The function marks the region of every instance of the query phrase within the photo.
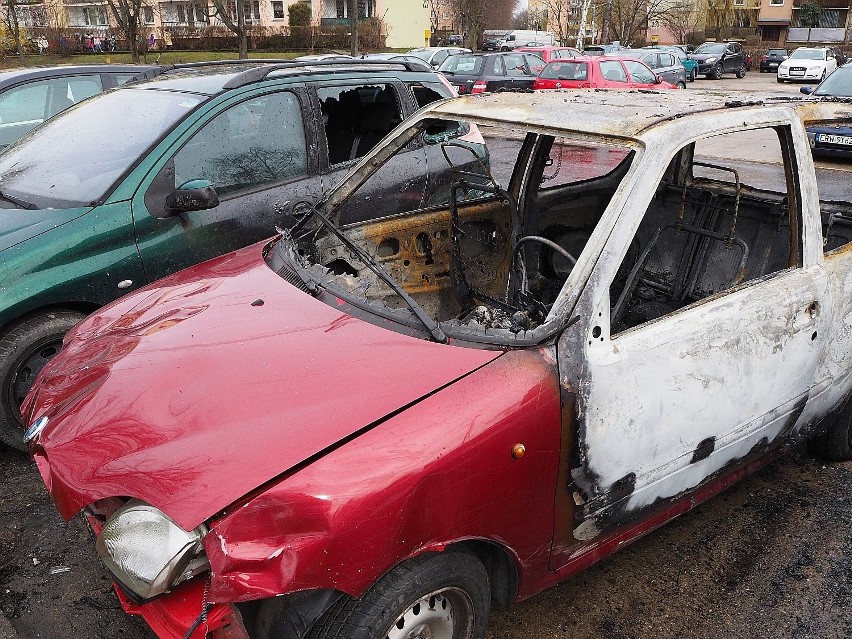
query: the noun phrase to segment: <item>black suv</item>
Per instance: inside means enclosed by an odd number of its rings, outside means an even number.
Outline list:
[[[440,70],[457,89],[460,95],[475,93],[493,92],[522,89],[531,89],[537,76],[546,64],[543,59],[533,53],[513,52],[499,52],[495,53],[467,53],[450,56],[441,66]]]
[[[697,48],[691,57],[698,63],[698,73],[713,79],[721,79],[723,73],[735,73],[738,78],[745,77],[747,69],[745,51],[738,42],[706,42]]]
[[[766,54],[761,57],[760,66],[760,72],[776,72],[780,64],[789,57],[789,50],[778,48],[773,48],[768,50]]]

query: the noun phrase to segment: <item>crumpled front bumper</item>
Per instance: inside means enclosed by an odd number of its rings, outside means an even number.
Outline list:
[[[184,639],[201,614],[205,593],[205,578],[199,577],[177,587],[172,592],[142,604],[136,604],[128,599],[119,586],[114,587],[121,605],[126,613],[141,616],[159,639]],[[209,605],[205,621],[201,621],[188,638],[192,639],[250,639],[239,612],[233,605],[223,604]]]
[[[233,604],[208,604],[204,618],[199,622],[206,597],[208,575],[201,575],[178,586],[171,591],[152,600],[139,604],[132,601],[117,584],[113,585],[121,606],[126,613],[142,617],[159,639],[250,639],[239,611]],[[86,519],[94,534],[99,535],[103,525],[97,518],[86,512]],[[197,621],[197,626],[190,635],[186,635]]]

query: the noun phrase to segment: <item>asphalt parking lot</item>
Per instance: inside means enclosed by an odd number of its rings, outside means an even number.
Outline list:
[[[852,619],[845,610],[852,594],[852,463],[826,464],[800,450],[772,464],[712,500],[574,578],[509,609],[493,611],[487,639],[643,639],[787,637],[797,639],[824,639],[852,637]],[[79,517],[68,524],[61,521],[28,457],[0,448],[0,610],[9,623],[0,623],[0,637],[50,637],[150,639],[153,635],[142,622],[121,613],[108,578],[95,557],[89,535]],[[688,85],[687,91],[717,90],[799,95],[799,85],[776,84],[774,75],[752,72],[743,79],[727,76],[721,81],[701,79]],[[852,162],[819,163],[842,176],[852,170]],[[726,149],[752,161],[749,149]]]

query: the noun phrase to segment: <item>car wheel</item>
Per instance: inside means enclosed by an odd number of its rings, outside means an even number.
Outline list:
[[[680,89],[686,89],[686,83],[682,81],[678,81],[676,86]]]
[[[689,78],[688,78],[690,82],[694,82],[697,78],[697,69],[693,68],[690,73]]]
[[[830,424],[827,430],[822,434],[815,437],[808,441],[808,448],[811,453],[827,460],[836,461],[852,460],[852,401],[848,401],[845,407],[834,415],[828,417]]]
[[[826,70],[824,69],[820,77],[819,83],[820,81],[820,83],[825,80],[826,76]]]
[[[32,386],[38,374],[49,360],[60,350],[65,333],[83,318],[83,314],[71,311],[58,310],[32,317],[14,326],[0,338],[0,375],[3,381],[2,390],[2,407],[0,407],[0,441],[19,450],[26,450],[23,438],[24,426],[20,409],[23,399]]]
[[[746,74],[747,70],[746,65],[744,64],[737,70],[736,74],[736,78],[744,78]]]
[[[488,575],[482,563],[472,555],[462,552],[446,551],[442,553],[422,555],[396,566],[370,588],[360,599],[342,598],[324,615],[310,633],[309,639],[408,639],[416,637],[428,637],[432,639],[481,639],[484,635],[490,604],[490,589]]]
[[[781,78],[777,76],[776,79],[777,83],[783,83],[786,81]]]
[[[710,72],[711,77],[716,80],[721,80],[723,73],[723,68],[721,63],[718,63]]]

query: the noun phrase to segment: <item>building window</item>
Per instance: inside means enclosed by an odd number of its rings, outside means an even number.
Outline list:
[[[336,0],[336,18],[346,18],[346,4],[345,0]]]
[[[142,13],[143,19],[146,24],[150,24],[154,23],[154,12],[152,7],[148,6],[142,6]]]
[[[272,4],[273,19],[282,19],[286,16],[284,14],[283,1],[273,1]]]
[[[769,4],[773,6],[780,6],[784,4],[784,0],[770,0]]]
[[[744,6],[745,4],[744,0],[734,0],[733,5],[736,6]]]
[[[92,6],[82,8],[83,14],[84,24],[88,26],[101,26],[107,24],[106,14],[104,7],[98,6]]]

